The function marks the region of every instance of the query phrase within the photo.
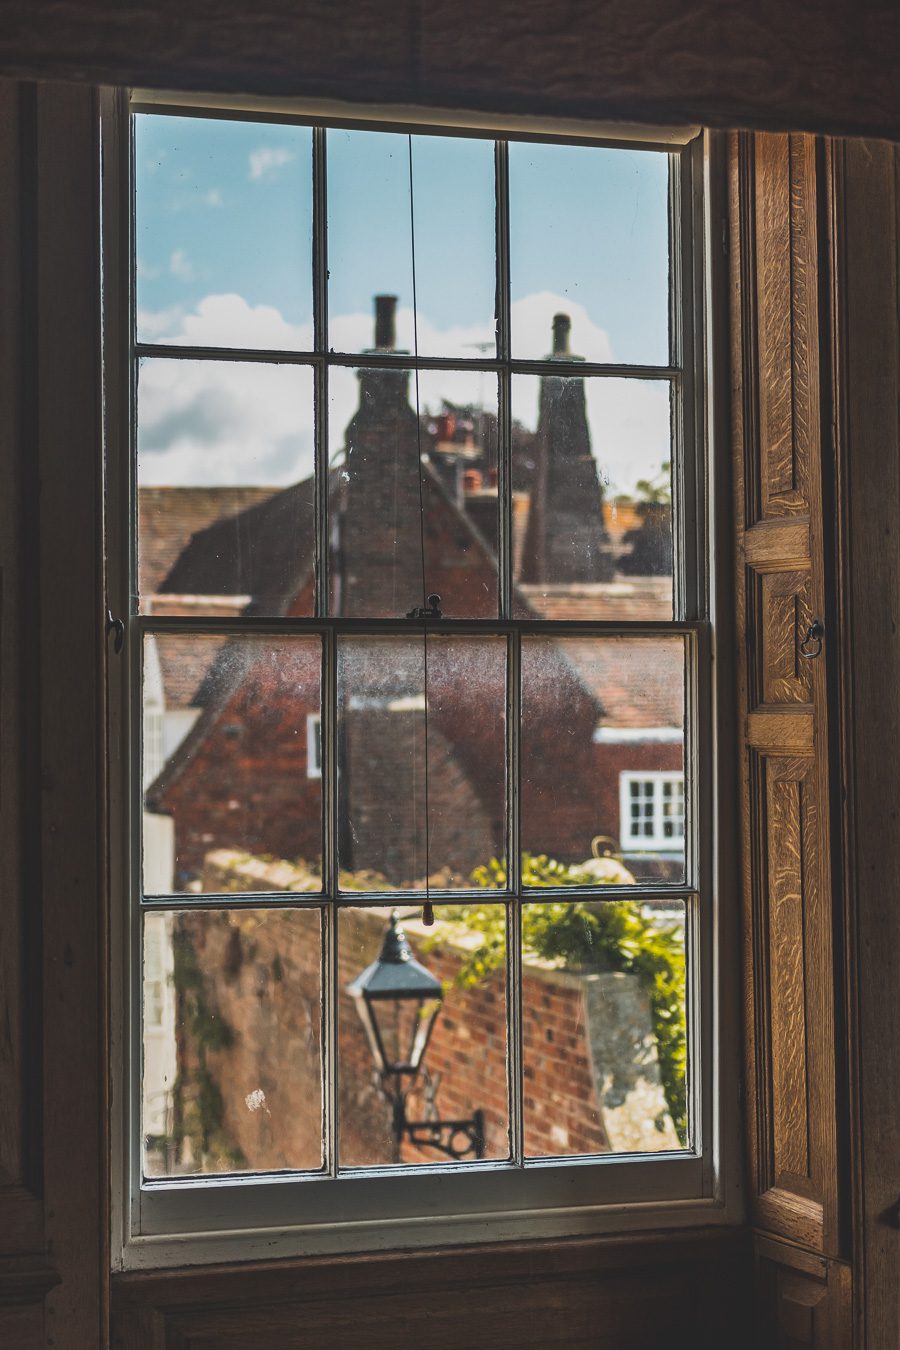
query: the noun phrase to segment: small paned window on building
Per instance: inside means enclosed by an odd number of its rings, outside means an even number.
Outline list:
[[[620,806],[622,842],[641,848],[677,849],[683,847],[685,835],[685,810],[684,777],[682,772],[657,772],[645,774],[625,772],[620,776]]]

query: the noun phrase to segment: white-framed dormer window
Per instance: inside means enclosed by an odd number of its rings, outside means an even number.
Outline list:
[[[335,122],[296,105],[145,95],[105,127],[106,247],[122,255],[108,282],[110,609],[126,617],[125,657],[111,668],[112,743],[128,747],[113,765],[122,1027],[116,1261],[124,1267],[468,1240],[513,1237],[716,1219],[721,1215],[715,1040],[712,677],[703,347],[703,143],[695,133],[440,124],[345,112]],[[404,1033],[405,1004],[374,1032],[361,997],[363,971],[404,947],[423,970],[422,1026],[395,1081],[376,1059]],[[634,942],[662,943],[671,967],[669,1006],[648,998]],[[183,709],[186,732],[161,757],[150,711]],[[649,769],[616,780],[614,766],[636,738]],[[451,1147],[440,1121],[464,1123]],[[676,852],[663,868],[641,853]]]
[[[620,802],[620,837],[622,848],[629,851],[651,850],[668,851],[683,851],[685,839],[685,785],[683,771],[662,771],[632,772],[622,771],[619,780]]]

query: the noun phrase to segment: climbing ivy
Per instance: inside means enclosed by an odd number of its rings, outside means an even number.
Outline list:
[[[192,1068],[182,1063],[174,1087],[176,1125],[174,1135],[177,1145],[190,1138],[195,1157],[213,1154],[225,1160],[231,1167],[243,1167],[246,1161],[240,1149],[235,1147],[224,1128],[224,1102],[217,1083],[207,1064],[207,1052],[228,1050],[234,1044],[235,1032],[215,1005],[208,980],[200,966],[195,945],[195,937],[182,919],[176,923],[173,932],[173,981],[179,1001],[179,1015],[193,1047],[196,1063]],[[165,1147],[165,1141],[159,1140],[158,1146]]]
[[[521,911],[523,955],[549,961],[568,969],[617,971],[635,976],[648,997],[662,1083],[669,1114],[682,1146],[687,1141],[684,926],[649,910],[639,902],[627,900],[604,901],[580,900],[523,904]],[[505,918],[502,905],[447,907],[440,915],[483,935],[481,945],[467,957],[455,982],[462,987],[475,984],[505,964]],[[597,883],[598,877],[577,866],[568,866],[543,855],[522,854],[522,884],[533,888]],[[472,874],[473,884],[487,889],[505,885],[505,864],[495,859]]]

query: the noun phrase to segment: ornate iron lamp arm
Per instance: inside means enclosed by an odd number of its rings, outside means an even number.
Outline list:
[[[484,1158],[485,1144],[484,1114],[482,1110],[475,1110],[471,1118],[463,1120],[442,1120],[435,1118],[423,1120],[409,1120],[406,1114],[407,1092],[397,1080],[392,1087],[384,1076],[383,1089],[392,1104],[393,1130],[397,1160],[399,1160],[399,1150],[404,1137],[417,1148],[432,1148],[455,1160],[461,1159],[471,1154],[478,1160]]]

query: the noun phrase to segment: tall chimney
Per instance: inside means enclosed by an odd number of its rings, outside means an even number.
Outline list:
[[[375,338],[374,345],[377,350],[395,350],[396,334],[395,317],[397,297],[393,295],[376,295],[375,300]]]
[[[571,326],[571,320],[568,315],[560,313],[554,316],[552,323],[553,331],[553,357],[560,357],[570,355],[569,346],[569,337]]]

